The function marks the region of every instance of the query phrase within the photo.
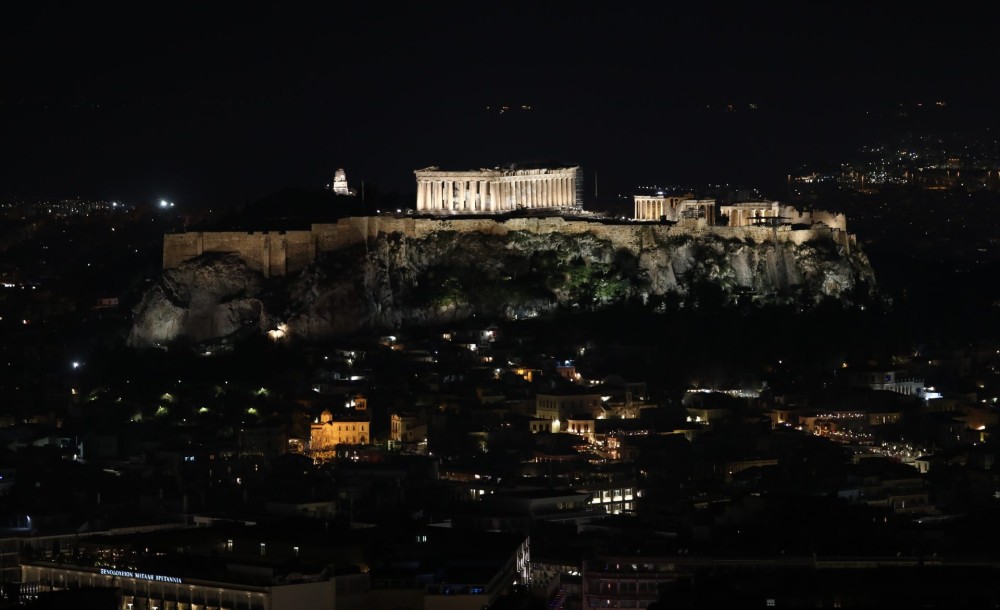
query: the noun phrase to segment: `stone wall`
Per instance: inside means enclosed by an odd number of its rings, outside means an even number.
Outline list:
[[[238,253],[250,268],[261,273],[266,277],[281,276],[299,271],[309,265],[316,257],[316,238],[313,231],[285,231],[281,232],[196,232],[164,235],[163,269],[176,268],[182,263],[207,252]]]
[[[495,219],[491,218],[436,219],[385,216],[344,218],[333,224],[313,224],[310,231],[264,232],[196,232],[165,235],[163,250],[163,269],[171,269],[206,252],[230,252],[239,254],[250,268],[268,277],[298,272],[310,264],[318,253],[334,251],[374,240],[380,234],[398,233],[410,238],[422,238],[442,231],[502,235],[513,232],[579,234],[590,233],[622,249],[639,252],[673,239],[712,238],[749,241],[758,244],[774,241],[800,244],[819,239],[830,239],[850,252],[856,242],[854,237],[841,228],[847,224],[838,214],[823,226],[795,230],[788,226],[772,227],[750,226],[711,226],[702,219],[684,220],[675,225],[657,224],[614,224],[588,220],[570,220],[560,217]]]

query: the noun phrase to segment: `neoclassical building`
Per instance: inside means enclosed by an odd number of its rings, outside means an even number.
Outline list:
[[[349,407],[349,411],[338,410],[337,417],[328,409],[324,409],[317,420],[311,426],[309,447],[313,452],[333,450],[339,444],[360,445],[371,443],[370,430],[370,415],[367,411],[367,399],[359,394],[353,398],[345,405],[345,409]]]
[[[415,171],[417,183],[417,212],[428,214],[492,214],[524,209],[578,209],[582,208],[581,173],[579,166],[565,167],[525,168],[517,167],[473,170],[469,171],[445,171],[435,166]]]

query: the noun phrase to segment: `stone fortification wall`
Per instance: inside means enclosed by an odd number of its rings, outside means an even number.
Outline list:
[[[312,231],[287,231],[283,232],[196,232],[165,235],[163,250],[163,269],[177,268],[181,263],[208,252],[238,253],[250,268],[261,273],[266,277],[283,275],[299,271],[309,265],[316,257],[316,240]]]
[[[771,227],[747,226],[737,227],[708,225],[704,220],[685,220],[676,225],[656,224],[615,224],[584,220],[568,220],[561,217],[495,219],[491,218],[437,219],[380,216],[344,218],[334,224],[314,224],[310,231],[264,232],[197,232],[165,235],[162,268],[171,269],[206,252],[230,252],[239,254],[251,268],[268,277],[294,273],[308,266],[319,253],[333,251],[374,240],[381,234],[400,234],[409,238],[422,238],[438,232],[478,233],[504,235],[512,232],[578,234],[589,233],[622,249],[638,253],[672,240],[710,238],[747,241],[758,244],[774,241],[800,244],[819,239],[829,239],[850,251],[856,243],[854,237],[841,228],[847,222],[832,218],[827,227],[793,230],[789,226]]]
[[[856,243],[853,235],[833,226],[794,230],[790,226],[770,227],[748,226],[744,227],[710,226],[703,219],[682,221],[676,225],[658,224],[616,224],[584,220],[568,220],[562,217],[497,219],[485,218],[455,219],[426,219],[383,217],[357,217],[342,220],[336,224],[314,224],[312,229],[317,238],[317,252],[333,251],[339,248],[377,238],[379,234],[397,233],[410,238],[423,238],[442,231],[504,235],[512,232],[578,234],[588,233],[610,242],[617,247],[637,252],[672,239],[697,238],[713,238],[735,240],[747,240],[759,244],[775,241],[790,242],[796,245],[819,239],[830,239],[839,245],[849,248]]]

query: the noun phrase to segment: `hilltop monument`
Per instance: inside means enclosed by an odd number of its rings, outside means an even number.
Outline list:
[[[352,196],[356,195],[356,190],[349,188],[346,176],[346,171],[342,168],[338,168],[335,173],[333,182],[330,188],[335,194]]]

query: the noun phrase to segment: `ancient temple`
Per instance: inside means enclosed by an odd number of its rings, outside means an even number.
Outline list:
[[[523,168],[519,167],[484,169],[468,171],[445,171],[435,166],[415,171],[417,183],[417,196],[416,209],[418,213],[433,214],[488,214],[503,213],[518,210],[578,210],[582,207],[581,180],[580,167],[563,167]]]

